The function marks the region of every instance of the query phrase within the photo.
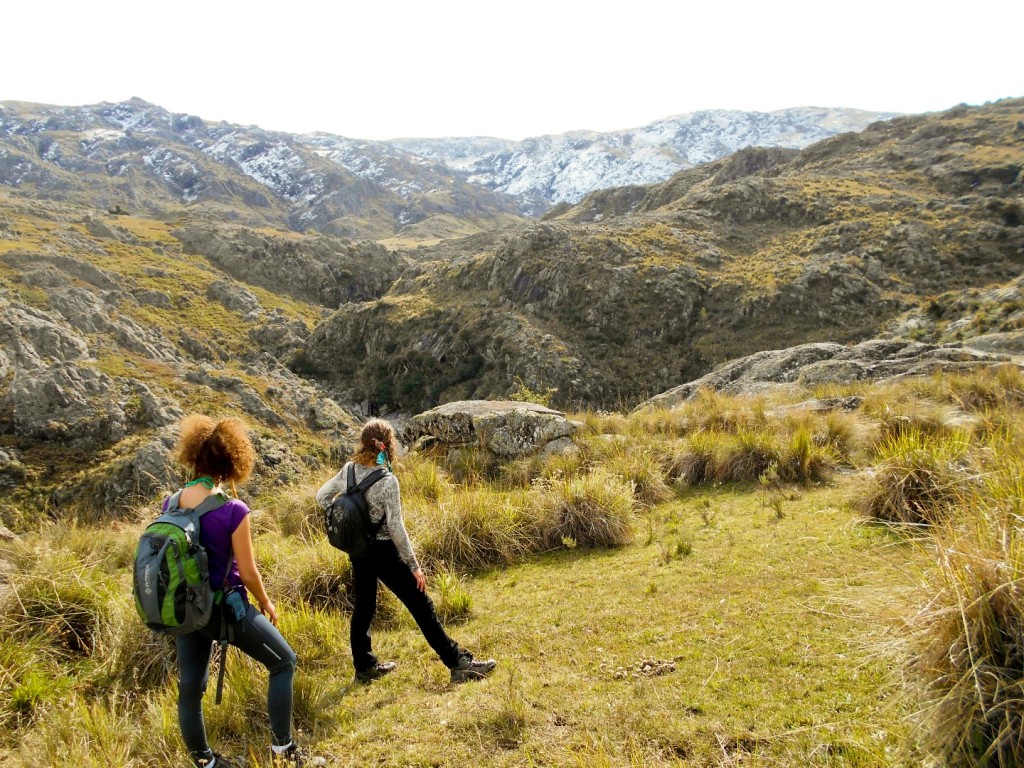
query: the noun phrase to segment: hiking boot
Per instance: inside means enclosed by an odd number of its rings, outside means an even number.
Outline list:
[[[242,763],[236,762],[230,758],[214,752],[212,758],[195,760],[195,764],[201,768],[211,765],[215,768],[242,768]]]
[[[457,666],[451,669],[451,683],[461,683],[472,680],[478,680],[484,678],[493,671],[496,666],[496,661],[492,659],[482,660],[475,660],[470,656],[466,655],[461,657]]]
[[[309,752],[305,749],[292,742],[284,753],[277,753],[272,751],[272,765],[276,768],[299,768],[305,766],[322,766],[326,764],[326,760],[321,757],[312,757]]]
[[[395,662],[380,662],[366,670],[355,672],[355,682],[361,684],[368,684],[392,672],[397,666]]]

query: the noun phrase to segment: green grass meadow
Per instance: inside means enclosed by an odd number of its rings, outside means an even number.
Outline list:
[[[281,629],[298,654],[295,715],[302,742],[333,766],[837,766],[1018,765],[1024,708],[1019,536],[1024,438],[1019,419],[1024,377],[1014,368],[964,377],[939,377],[851,391],[863,400],[851,413],[796,405],[808,392],[763,400],[706,393],[673,411],[580,415],[576,453],[500,466],[478,458],[406,456],[398,468],[409,529],[426,566],[430,591],[454,638],[477,654],[499,660],[492,677],[455,687],[403,608],[385,593],[376,619],[375,650],[399,669],[371,686],[354,686],[348,646],[348,559],[324,542],[311,494],[330,473],[252,500],[258,560],[281,617]],[[188,765],[176,720],[173,644],[144,631],[130,602],[129,564],[148,509],[133,524],[47,523],[0,548],[10,576],[0,587],[0,755],[5,765],[146,766]],[[212,679],[204,709],[213,748],[257,766],[269,766],[264,671],[235,652],[229,655],[225,700],[215,705]]]

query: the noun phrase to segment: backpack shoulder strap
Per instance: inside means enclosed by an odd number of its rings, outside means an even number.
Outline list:
[[[180,497],[182,493],[182,489],[180,489],[170,497],[164,514],[176,512],[179,508]]]
[[[351,493],[356,486],[355,471],[355,462],[350,462],[348,465],[347,482],[346,493]]]
[[[364,492],[374,484],[385,477],[388,473],[387,469],[382,468],[375,470],[365,477],[354,489]]]
[[[220,493],[216,493],[210,495],[194,508],[194,512],[198,518],[209,512],[219,508],[228,502],[229,500],[226,496]]]

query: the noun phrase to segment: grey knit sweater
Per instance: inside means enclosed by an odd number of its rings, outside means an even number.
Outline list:
[[[420,568],[404,523],[401,506],[399,481],[392,473],[371,486],[365,494],[370,513],[371,521],[376,524],[386,517],[386,523],[381,526],[376,538],[383,541],[391,540],[395,545],[402,560],[415,572]],[[336,476],[323,485],[316,493],[316,500],[321,507],[326,507],[332,500],[346,489],[348,468],[352,462],[348,462],[341,469]],[[355,463],[356,483],[360,482],[377,468]]]

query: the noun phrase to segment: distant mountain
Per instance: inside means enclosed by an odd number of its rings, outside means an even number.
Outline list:
[[[804,108],[771,112],[708,111],[668,118],[637,129],[609,133],[579,132],[515,142],[491,138],[407,139],[387,142],[356,140],[324,133],[296,135],[219,122],[209,123],[196,116],[172,113],[138,98],[121,103],[66,107],[0,102],[0,184],[28,195],[165,215],[197,208],[240,223],[371,239],[401,237],[420,242],[470,234],[543,214],[555,204],[576,202],[588,193],[605,188],[660,182],[679,170],[719,158],[746,146],[801,147],[840,132],[860,130],[873,121],[893,115],[853,110]]]
[[[540,222],[514,232],[476,235],[465,244],[449,241],[418,252],[415,263],[379,299],[342,305],[312,331],[303,349],[304,368],[339,391],[339,399],[412,410],[460,399],[505,397],[518,380],[537,393],[556,388],[556,406],[620,407],[702,376],[729,361],[762,351],[826,341],[844,345],[875,338],[895,325],[929,341],[965,340],[981,331],[990,349],[1015,348],[1021,324],[1018,281],[1024,269],[1024,99],[1010,99],[979,107],[879,121],[862,132],[834,136],[803,149],[750,148],[680,172],[661,184],[594,191],[575,206],[552,210]],[[868,363],[845,360],[849,371],[867,370]]]
[[[58,107],[10,102],[0,103],[0,184],[27,196],[84,203],[133,212],[165,215],[196,209],[242,223],[362,238],[387,238],[415,225],[424,237],[431,236],[430,219],[440,219],[443,235],[468,233],[519,219],[517,200],[466,182],[464,175],[380,143],[304,137],[223,123],[209,123],[196,116],[172,113],[138,98],[121,103],[74,107]]]
[[[536,215],[553,203],[575,203],[594,190],[664,181],[680,170],[721,158],[735,151],[751,146],[801,148],[839,133],[862,130],[871,123],[897,116],[893,114],[858,110],[803,107],[765,113],[728,110],[711,110],[684,114],[660,120],[639,128],[605,133],[582,131],[532,138],[517,142],[486,138],[402,139],[390,142],[410,153],[467,173],[470,182],[524,199],[525,211]]]

